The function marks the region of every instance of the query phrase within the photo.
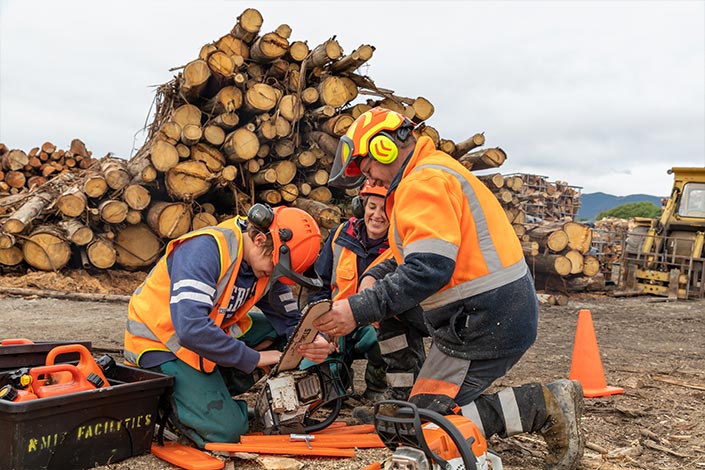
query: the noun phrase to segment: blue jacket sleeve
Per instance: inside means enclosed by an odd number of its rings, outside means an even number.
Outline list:
[[[170,304],[172,322],[183,346],[212,361],[221,366],[233,367],[248,373],[253,371],[259,361],[260,354],[249,347],[243,342],[230,336],[213,322],[209,315],[214,306],[216,286],[220,271],[220,262],[217,244],[211,236],[201,235],[182,242],[169,257],[168,266],[172,282]]]
[[[298,308],[297,303],[289,286],[277,281],[271,288],[268,294],[261,298],[256,304],[267,318],[277,333],[278,335],[290,337],[301,317],[301,314]]]

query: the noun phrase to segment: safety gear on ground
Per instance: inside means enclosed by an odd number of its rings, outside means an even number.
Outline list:
[[[254,294],[245,301],[230,318],[225,319],[225,314],[243,257],[243,234],[238,225],[238,218],[231,218],[218,225],[191,232],[170,242],[167,246],[165,255],[161,258],[141,285],[137,288],[128,305],[128,319],[125,337],[124,356],[128,364],[140,366],[140,357],[147,351],[170,351],[183,361],[195,369],[204,372],[213,372],[215,363],[184,347],[173,326],[170,316],[171,281],[167,263],[167,259],[174,249],[185,240],[202,235],[212,236],[216,240],[220,253],[220,273],[217,284],[214,304],[209,316],[216,325],[224,329],[236,323],[242,332],[248,332],[252,323],[251,318],[246,314],[264,294],[268,281],[265,276],[257,281]]]
[[[387,131],[398,131],[397,136],[404,141],[415,125],[409,119],[399,113],[380,107],[375,107],[359,116],[349,128],[345,135],[341,137],[331,170],[329,184],[336,187],[351,188],[359,186],[366,180],[359,167],[359,159],[369,157],[383,164],[390,164],[395,161],[398,156],[398,148],[392,136]]]
[[[369,181],[364,184],[359,193],[359,195],[363,197],[372,195],[375,196],[382,197],[382,198],[386,197],[387,191],[386,187],[380,186],[376,186],[369,183]]]
[[[273,208],[273,219],[269,228],[274,244],[273,259],[275,267],[270,278],[270,285],[278,280],[287,284],[298,283],[312,289],[321,288],[320,278],[308,278],[302,275],[316,261],[321,245],[321,232],[314,218],[307,212],[297,208],[282,206]]]

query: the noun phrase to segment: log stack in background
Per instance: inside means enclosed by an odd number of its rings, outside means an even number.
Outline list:
[[[172,80],[158,87],[155,112],[144,144],[129,161],[109,155],[97,161],[77,162],[78,173],[43,167],[49,180],[28,185],[12,184],[0,202],[0,265],[22,269],[27,265],[39,270],[59,270],[68,265],[108,269],[115,266],[131,269],[149,268],[161,253],[165,242],[193,229],[214,224],[234,214],[244,215],[254,202],[291,205],[304,209],[315,217],[325,234],[340,223],[354,191],[333,193],[326,185],[339,138],[358,115],[377,105],[398,111],[418,123],[416,134],[429,136],[441,148],[478,169],[491,167],[496,159],[506,158],[500,149],[475,150],[484,143],[484,136],[478,133],[460,144],[440,137],[439,132],[424,122],[434,113],[434,106],[423,97],[407,98],[376,86],[371,78],[355,72],[373,57],[375,47],[364,43],[347,54],[334,36],[318,45],[294,39],[288,24],[265,30],[262,15],[254,8],[242,12],[230,32],[203,46]],[[31,165],[26,159],[48,155],[53,163],[63,158],[67,166],[88,151],[74,150],[62,153],[43,147],[26,152],[3,148],[3,162],[12,172]]]

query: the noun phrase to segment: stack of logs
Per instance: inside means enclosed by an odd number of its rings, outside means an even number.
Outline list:
[[[77,172],[92,165],[95,161],[83,142],[78,139],[73,139],[68,150],[58,148],[52,142],[45,142],[39,147],[35,147],[27,152],[20,149],[9,149],[4,143],[0,143],[0,197],[19,194],[45,183],[50,179],[57,175],[68,172]]]
[[[72,264],[107,269],[116,264],[129,270],[150,267],[162,251],[166,241],[203,226],[214,224],[235,214],[244,215],[254,202],[291,205],[308,211],[316,218],[324,234],[339,224],[353,192],[332,193],[326,185],[338,140],[357,116],[374,106],[383,106],[404,114],[417,123],[416,134],[429,136],[435,144],[473,169],[491,168],[507,156],[499,149],[471,151],[485,142],[482,133],[458,143],[440,137],[437,131],[424,123],[434,112],[433,105],[421,96],[415,99],[396,96],[392,90],[378,88],[369,77],[354,73],[373,56],[375,47],[363,44],[346,56],[334,37],[312,48],[305,42],[290,40],[291,28],[284,24],[269,32],[260,32],[264,20],[256,9],[246,9],[239,17],[231,32],[202,47],[195,59],[182,67],[175,78],[157,89],[155,116],[148,128],[145,143],[130,160],[106,156],[78,174],[66,173],[0,200],[0,265],[19,267],[23,261],[39,270],[59,270],[73,260]],[[366,101],[353,104],[360,94],[370,96]]]

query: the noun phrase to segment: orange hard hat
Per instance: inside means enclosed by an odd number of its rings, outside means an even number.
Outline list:
[[[389,164],[397,158],[396,147],[391,139],[382,139],[377,146],[372,140],[388,131],[394,131],[405,127],[410,132],[414,125],[408,118],[397,112],[381,107],[376,107],[363,113],[351,124],[346,133],[340,139],[330,174],[329,185],[347,188],[359,187],[366,178],[362,174],[357,161],[361,157],[370,157],[384,164]],[[379,147],[376,152],[373,147]]]
[[[273,259],[275,267],[280,267],[280,280],[288,284],[292,284],[299,281],[299,276],[288,276],[292,274],[302,274],[311,267],[318,255],[322,238],[320,229],[314,218],[306,211],[296,208],[284,206],[280,206],[273,209],[274,216],[270,228],[274,244]],[[292,280],[291,277],[297,278]]]
[[[362,196],[368,196],[372,195],[384,198],[387,193],[387,189],[382,186],[375,186],[371,184],[368,180],[360,190],[359,195]]]

